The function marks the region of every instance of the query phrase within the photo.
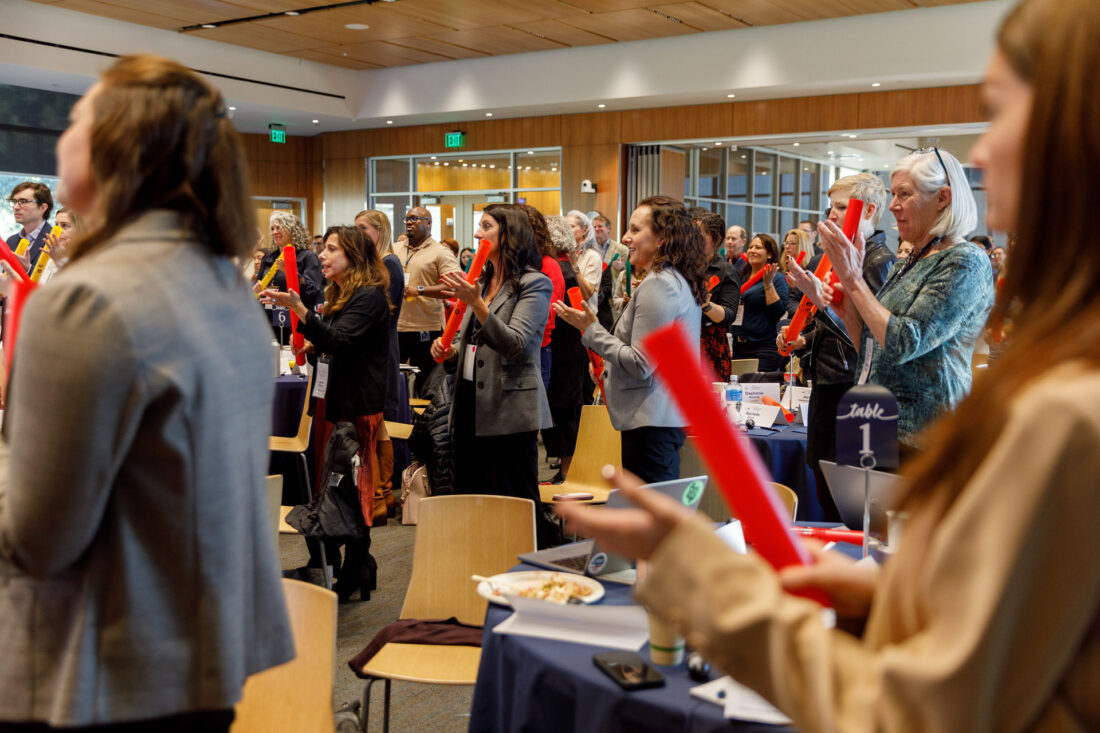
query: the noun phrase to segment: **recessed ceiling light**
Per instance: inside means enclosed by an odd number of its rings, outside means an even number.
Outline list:
[[[467,163],[463,163],[463,167],[468,167],[468,164]]]
[[[804,167],[804,171],[808,172],[809,170],[809,168],[808,167]]]
[[[703,151],[707,151],[710,149],[707,147],[703,147],[702,149]]]
[[[745,154],[741,155],[742,160],[747,158],[747,155],[743,155]]]
[[[284,14],[288,16],[298,16],[300,12],[291,10],[292,11],[285,11]]]
[[[486,168],[486,164],[481,164],[480,168]]]
[[[490,164],[488,167],[491,169],[495,169],[495,164]]]
[[[319,124],[320,121],[317,119],[313,119],[312,122],[314,124]]]
[[[720,147],[722,144],[722,142],[720,141],[716,141],[714,144],[715,147]]]
[[[342,55],[343,57],[347,57],[348,56],[347,52],[343,52]]]
[[[526,170],[531,170],[531,166],[526,166]]]
[[[395,124],[394,123],[394,121],[392,120],[386,120],[386,124],[389,125]]]
[[[530,150],[526,152],[528,153],[526,154],[530,155],[534,155],[534,151]]]
[[[793,145],[793,147],[797,147],[801,144],[798,142],[794,142]]]
[[[443,165],[444,167],[448,167],[449,166],[449,162],[444,162]]]
[[[606,108],[606,104],[600,103],[602,104],[598,104],[598,108],[602,109],[605,108]]]
[[[854,134],[848,134],[847,137],[854,139],[858,137],[858,135],[853,133]]]
[[[439,161],[436,161],[434,164],[434,166],[438,166],[440,165]]]
[[[228,109],[230,111],[236,111],[237,108],[234,106],[229,106]]]
[[[878,82],[875,82],[870,85],[874,88],[880,87],[882,85]]]
[[[735,98],[736,95],[731,93],[732,94],[727,94],[727,98],[731,99]]]
[[[203,24],[200,26],[204,29],[216,29],[218,26],[215,24]]]
[[[484,114],[486,115],[484,116],[488,117],[492,117],[493,115],[493,113],[492,112],[488,112]]]
[[[345,28],[349,30],[366,30],[370,28],[370,26],[366,24],[358,23],[349,23],[345,24]]]
[[[832,156],[833,154],[834,156],[834,151],[830,150],[829,152],[828,150],[828,155]]]

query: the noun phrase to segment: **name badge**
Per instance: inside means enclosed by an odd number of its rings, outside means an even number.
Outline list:
[[[475,355],[477,347],[475,344],[468,344],[463,362],[463,379],[469,381],[474,381],[475,359]]]
[[[329,361],[325,357],[318,360],[315,372],[315,377],[312,396],[319,399],[324,398],[326,394],[329,375]]]
[[[410,273],[406,272],[404,274],[404,283],[406,287],[410,284]]]
[[[738,326],[742,325],[743,321],[745,308],[744,304],[739,304],[736,317],[732,325],[734,326]]]

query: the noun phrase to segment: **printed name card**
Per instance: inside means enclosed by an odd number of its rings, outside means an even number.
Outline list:
[[[799,403],[799,419],[802,424],[808,426],[810,418],[809,413],[809,401]]]
[[[795,411],[800,403],[809,401],[810,397],[811,388],[807,387],[792,386],[788,386],[784,393],[781,403],[784,407],[790,411]]]
[[[777,406],[751,403],[742,403],[741,417],[745,422],[751,419],[756,427],[771,427],[775,422],[780,413],[780,408]]]
[[[742,384],[743,396],[743,402],[750,403],[762,403],[762,396],[767,395],[779,403],[780,397],[780,386],[777,381],[776,383],[746,383]]]

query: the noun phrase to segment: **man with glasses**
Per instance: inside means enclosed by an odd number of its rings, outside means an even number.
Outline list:
[[[401,360],[421,369],[413,391],[419,396],[431,370],[435,365],[430,352],[431,343],[442,334],[445,321],[443,303],[445,287],[439,283],[443,275],[450,272],[461,272],[461,267],[451,250],[431,237],[431,214],[425,208],[417,206],[410,209],[404,220],[407,241],[397,240],[393,245],[393,252],[401,262],[405,281],[404,295],[405,299],[398,320],[398,342]]]
[[[25,255],[32,266],[36,262],[51,228],[47,220],[53,208],[53,200],[51,191],[44,183],[28,182],[17,183],[9,198],[9,203],[12,207],[15,222],[21,226],[21,230],[7,238],[6,243],[14,251],[22,238],[29,239],[30,246]]]

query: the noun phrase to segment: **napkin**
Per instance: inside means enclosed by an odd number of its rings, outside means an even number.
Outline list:
[[[514,613],[494,628],[493,633],[510,634],[578,643],[610,648],[635,651],[648,641],[648,623],[645,609],[636,605],[619,606],[560,604],[503,593],[513,608]]]
[[[773,724],[791,724],[791,720],[754,691],[727,676],[690,689],[690,694],[701,699],[724,707],[724,718]]]

